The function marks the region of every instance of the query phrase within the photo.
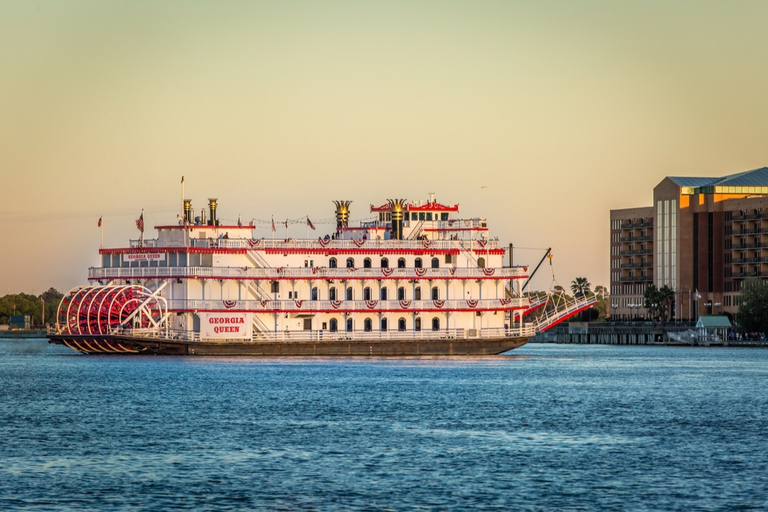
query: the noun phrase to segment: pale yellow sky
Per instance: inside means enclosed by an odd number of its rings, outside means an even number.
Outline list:
[[[566,288],[577,275],[608,286],[608,210],[650,205],[652,188],[667,175],[720,176],[768,165],[768,30],[768,1],[580,1],[194,2],[14,1],[0,0],[0,164],[3,194],[0,209],[5,235],[0,245],[0,293],[40,293],[51,285],[62,291],[86,282],[87,268],[98,263],[98,217],[105,216],[105,246],[122,246],[138,235],[133,222],[143,207],[148,226],[173,222],[180,198],[179,178],[186,175],[186,192],[198,209],[208,197],[219,197],[222,219],[332,217],[332,199],[353,200],[352,219],[368,218],[368,205],[393,197],[420,199],[435,191],[439,200],[459,203],[463,215],[488,217],[493,235],[518,247],[553,248],[556,281]],[[519,250],[515,260],[535,264],[543,252]],[[548,289],[553,275],[546,268],[534,287]]]

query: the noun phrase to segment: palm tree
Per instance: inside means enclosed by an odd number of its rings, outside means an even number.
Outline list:
[[[572,291],[576,297],[584,297],[590,293],[590,289],[591,285],[587,279],[583,277],[578,277],[573,280],[570,287]]]

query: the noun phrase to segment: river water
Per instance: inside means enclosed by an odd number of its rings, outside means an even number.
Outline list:
[[[98,356],[84,356],[40,340],[0,340],[0,510],[313,510],[426,510],[623,511],[768,510],[768,350],[694,347],[527,345],[505,356],[485,358],[371,359],[288,359]]]

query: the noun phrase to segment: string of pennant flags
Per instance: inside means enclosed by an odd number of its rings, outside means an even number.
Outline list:
[[[273,217],[270,219],[250,219],[244,222],[240,216],[235,222],[230,219],[218,219],[224,224],[236,225],[240,227],[246,226],[253,227],[261,226],[264,227],[271,227],[274,232],[278,226],[287,228],[291,225],[305,225],[315,231],[317,225],[335,225],[337,220],[333,217],[312,221],[309,216],[305,216],[293,219],[277,220]],[[144,213],[142,209],[141,215],[135,221],[136,227],[142,234],[145,230]],[[100,216],[97,222],[97,227],[102,228],[104,221],[104,217]],[[372,217],[361,219],[361,222],[368,222],[378,219],[373,215]]]

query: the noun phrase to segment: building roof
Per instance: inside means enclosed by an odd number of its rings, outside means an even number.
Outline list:
[[[717,181],[722,178],[690,177],[674,177],[670,176],[668,178],[678,185],[682,187],[697,187],[706,186],[711,184]]]
[[[768,167],[760,168],[733,174],[722,177],[667,177],[672,181],[683,189],[683,194],[768,194]]]
[[[723,315],[713,315],[709,316],[701,316],[698,321],[696,325],[697,328],[721,328],[719,327],[727,328],[731,328],[731,323],[727,316]]]

